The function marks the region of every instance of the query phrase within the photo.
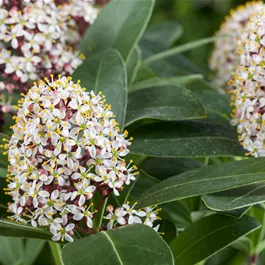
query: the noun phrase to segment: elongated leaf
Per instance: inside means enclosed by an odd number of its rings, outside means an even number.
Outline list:
[[[199,168],[203,166],[203,164],[197,160],[189,159],[184,159],[164,158],[148,158],[141,164],[141,168],[149,174],[161,180],[162,180],[187,171],[192,169]],[[160,166],[163,165],[163,167]]]
[[[126,126],[138,120],[144,119],[173,120],[184,120],[206,118],[206,113],[202,105],[192,93],[188,90],[181,87],[165,86],[163,87],[159,87],[147,88],[136,91],[129,93],[128,100],[128,107],[126,115]]]
[[[208,123],[210,122],[216,124],[228,124],[230,121],[230,114],[232,113],[232,109],[230,106],[230,99],[229,95],[224,95],[219,93],[215,91],[205,91],[201,92],[195,93],[196,97],[198,97],[207,111],[207,119],[204,121]]]
[[[127,70],[128,84],[131,84],[135,79],[139,68],[141,64],[141,52],[139,47],[137,46],[134,50],[129,60],[126,65]]]
[[[230,246],[229,246],[218,252],[209,258],[205,264],[206,265],[224,265],[228,264],[228,262],[238,251]]]
[[[135,131],[128,129],[134,138],[131,148],[131,152],[135,154],[156,157],[179,158],[203,157],[206,156],[210,157],[221,156],[243,156],[245,152],[238,142],[236,133],[232,127],[219,125],[205,124],[198,122],[168,122],[166,123],[157,123],[144,126]]]
[[[134,90],[146,88],[150,87],[163,86],[175,85],[176,86],[185,86],[193,82],[204,78],[202,77],[204,76],[197,74],[193,75],[181,76],[178,77],[170,78],[163,78],[155,77],[148,79],[142,81],[134,84],[131,89]]]
[[[63,249],[63,260],[65,265],[103,264],[120,265],[137,265],[141,264],[164,265],[174,265],[172,254],[166,244],[154,230],[144,225],[133,225],[131,226],[127,226],[103,232],[84,238],[73,243],[67,244]]]
[[[237,218],[241,218],[243,215],[247,213],[250,208],[251,207],[243,207],[245,208],[236,209],[227,211],[223,211],[222,214],[230,216]]]
[[[265,181],[265,159],[249,159],[243,161],[233,162],[222,164],[205,167],[190,171],[184,173],[170,178],[154,186],[142,194],[138,199],[139,204],[136,206],[141,207],[152,205],[159,204],[167,202],[195,196],[213,193],[219,191],[227,190],[246,185]]]
[[[96,53],[112,48],[117,49],[121,54],[124,60],[127,61],[130,57],[135,46],[141,37],[146,27],[151,16],[154,4],[154,0],[139,1],[131,0],[112,0],[102,11],[93,25],[89,27],[83,38],[80,42],[78,47],[85,55],[90,56]]]
[[[89,91],[93,90],[97,94],[100,90],[106,97],[107,103],[112,105],[112,110],[116,116],[116,120],[121,128],[122,130],[124,122],[127,100],[127,90],[126,71],[126,67],[121,56],[118,51],[114,50],[108,50],[108,51],[100,53],[85,60],[81,66],[74,72],[73,77],[74,80],[81,80],[81,85],[85,87]]]
[[[180,38],[183,32],[183,28],[182,27],[178,22],[174,21],[163,21],[162,23],[152,25],[152,26],[148,27],[141,40],[141,44],[144,41],[148,41],[161,46],[162,47],[167,48],[171,46],[176,40]]]
[[[21,239],[15,238],[17,239],[5,237],[0,236],[0,260],[1,264],[5,265],[16,264],[23,264],[24,250],[23,244],[23,240]]]
[[[152,55],[163,51],[167,49],[180,37],[183,32],[182,26],[177,22],[173,21],[163,21],[162,23],[156,24],[149,27],[148,27],[140,41],[139,44],[142,51],[143,58],[146,58]]]
[[[191,223],[191,221],[190,212],[185,207],[181,201],[175,201],[173,202],[162,205],[162,210],[161,217],[167,219],[171,220],[174,224],[185,227]],[[139,197],[142,193],[158,183],[160,183],[160,180],[148,174],[142,170],[141,170],[137,180],[136,184],[132,190],[130,198],[131,199],[135,200],[135,198]]]
[[[212,215],[201,220],[193,224],[177,237],[170,245],[174,256],[175,264],[184,265],[192,265],[203,260],[230,245],[238,239],[245,235],[250,233],[260,227],[260,225],[257,220],[248,216],[244,216],[240,219],[218,215]]]
[[[38,228],[35,228],[29,225],[25,225],[17,223],[2,219],[1,221],[0,219],[0,235],[4,236],[13,237],[29,238],[42,239],[51,240],[51,234],[46,230]]]
[[[191,61],[188,58],[181,54],[177,54],[177,55],[159,60],[160,61],[153,62],[152,64],[148,65],[158,76],[165,77],[175,77],[180,75],[195,74],[203,74],[203,73],[199,67],[197,66]],[[146,65],[142,65],[140,71],[148,66]]]
[[[34,264],[35,260],[36,260],[45,244],[45,242],[44,240],[30,239],[31,240],[27,240],[25,247],[24,261],[24,265],[30,265]]]
[[[213,42],[220,38],[219,36],[217,37],[212,37],[199,40],[188,43],[175,47],[163,52],[161,52],[157,54],[150,57],[143,61],[143,64],[150,64],[156,61],[158,61],[167,57],[170,57],[175,55],[181,53],[191,50]]]
[[[265,201],[265,183],[259,183],[242,187],[221,192],[209,195],[202,196],[207,207],[216,211],[225,211],[237,209],[256,204],[261,203]]]

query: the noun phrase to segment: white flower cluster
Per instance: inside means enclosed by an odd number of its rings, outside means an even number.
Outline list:
[[[153,227],[153,223],[157,220],[159,220],[158,213],[161,209],[154,207],[147,207],[143,209],[137,209],[139,210],[134,209],[137,203],[136,203],[131,207],[129,206],[129,202],[126,202],[126,204],[123,204],[122,207],[119,207],[114,210],[112,204],[107,207],[108,214],[106,217],[109,221],[107,225],[107,229],[113,229],[113,226],[114,228],[117,223],[117,225],[136,224],[144,224],[150,226],[148,227]],[[158,231],[159,225],[155,227],[154,228],[155,231]]]
[[[102,205],[92,210],[90,200],[97,193],[102,195],[103,200],[112,193],[117,197],[124,185],[128,185],[135,180],[137,166],[131,166],[132,160],[127,166],[123,157],[129,153],[128,147],[131,143],[126,139],[128,132],[121,134],[113,115],[110,105],[105,104],[105,100],[101,93],[95,95],[93,91],[89,93],[77,83],[73,83],[70,77],[59,77],[56,81],[51,74],[51,81],[47,78],[31,88],[26,96],[20,100],[15,124],[12,128],[14,132],[8,144],[5,145],[10,163],[7,179],[9,183],[5,193],[12,196],[13,202],[8,208],[13,214],[9,219],[25,223],[30,222],[32,226],[48,226],[53,235],[52,240],[64,240],[72,241],[73,229],[79,229],[79,223],[85,220],[87,232],[93,233],[93,223],[92,219]],[[146,218],[145,224],[150,225],[155,218],[150,208],[145,212]],[[129,214],[130,209],[126,208]]]
[[[232,123],[238,126],[239,139],[242,143],[243,147],[249,152],[247,153],[256,157],[259,156],[265,156],[265,8],[262,8],[258,14],[252,16],[246,27],[247,32],[237,50],[241,57],[240,65],[236,69],[236,73],[230,83],[236,88],[229,93],[231,93],[232,105],[235,106]]]
[[[25,0],[16,6],[9,3],[2,2],[0,6],[0,68],[3,73],[5,81],[0,83],[0,87],[4,87],[10,94],[15,89],[24,92],[31,86],[33,81],[43,78],[52,73],[57,74],[69,75],[81,64],[84,57],[80,52],[76,50],[76,46],[82,35],[88,26],[88,21],[91,25],[98,15],[99,9],[94,6],[94,1],[64,1],[64,5],[58,5],[52,0]],[[9,105],[8,99],[2,101],[2,106]],[[84,8],[82,13],[80,10]]]
[[[97,17],[98,13],[98,9],[95,8],[95,1],[93,0],[79,0],[75,1],[71,0],[73,1],[68,1],[68,3],[64,3],[64,4],[62,7],[62,13],[65,14],[65,13],[71,16],[72,17],[76,17],[74,18],[80,17],[84,19],[84,21],[90,24],[94,23],[94,22]]]
[[[245,5],[240,6],[234,10],[231,11],[229,16],[227,16],[219,31],[218,31],[216,35],[221,37],[215,43],[214,49],[212,55],[210,59],[209,66],[214,73],[213,80],[219,88],[227,90],[227,82],[232,78],[232,73],[237,65],[239,65],[240,60],[239,55],[235,53],[237,44],[241,39],[244,35],[246,25],[252,15],[258,12],[265,6],[263,2],[259,1],[251,1]]]

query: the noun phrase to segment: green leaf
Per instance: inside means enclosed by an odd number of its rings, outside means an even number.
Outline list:
[[[26,241],[25,249],[24,260],[24,264],[27,265],[33,265],[35,261],[39,255],[44,246],[46,242],[44,240],[30,239]]]
[[[195,93],[196,96],[200,101],[203,105],[207,111],[207,119],[204,121],[208,123],[210,122],[216,124],[228,124],[230,121],[230,114],[232,113],[232,109],[230,106],[230,99],[229,95],[224,95],[219,93],[215,91],[205,91],[201,92]]]
[[[176,40],[180,38],[183,32],[183,28],[182,27],[178,22],[174,21],[163,21],[162,23],[152,25],[152,26],[148,27],[141,40],[141,43],[147,41],[160,46],[166,48],[170,47]]]
[[[158,76],[165,77],[175,77],[180,75],[195,74],[203,74],[203,73],[199,67],[197,66],[191,61],[186,57],[181,54],[177,54],[177,55],[170,57],[168,57],[152,63],[152,64],[148,65]],[[142,65],[139,71],[141,71],[147,67],[147,65]]]
[[[63,260],[65,265],[103,264],[120,265],[137,265],[141,264],[164,265],[174,265],[172,254],[166,244],[152,228],[144,225],[132,225],[118,228],[111,230],[101,232],[66,245],[63,249]]]
[[[7,168],[0,167],[0,178],[6,178],[7,170]]]
[[[243,237],[237,240],[237,241],[233,243],[232,247],[240,251],[245,253],[246,254],[250,254],[252,242],[250,238],[248,237]],[[257,229],[256,233],[258,231]]]
[[[259,158],[261,159],[251,159],[240,161],[221,164],[205,167],[183,173],[165,180],[162,182],[152,187],[142,194],[138,199],[138,203],[137,207],[141,208],[147,206],[164,203],[190,197],[213,193],[238,187],[260,182],[264,182],[265,176],[265,159]]]
[[[166,86],[164,87],[153,87],[143,89],[136,91],[130,92],[128,98],[128,104],[126,116],[126,126],[130,125],[136,121],[144,119],[171,120],[184,120],[206,118],[206,113],[202,105],[197,99],[190,91],[186,89],[181,87]]]
[[[211,256],[234,242],[241,237],[254,231],[260,227],[260,225],[257,220],[248,216],[244,216],[239,220],[231,217],[216,215],[211,215],[211,216],[204,218],[188,227],[185,231],[170,244],[170,248],[171,248],[174,256],[175,264],[184,265],[191,265],[201,261]]]
[[[17,239],[5,237],[0,236],[0,243],[1,241],[0,248],[0,260],[1,264],[5,265],[18,264],[23,264],[24,250],[23,244],[23,240],[21,239]]]
[[[165,179],[184,172],[197,168],[199,168],[204,165],[200,162],[201,161],[191,159],[187,159],[167,158],[148,158],[141,164],[141,168],[149,174],[161,180]],[[163,165],[163,167],[160,166]]]
[[[46,230],[38,228],[33,227],[29,225],[20,224],[18,223],[5,220],[1,219],[3,220],[0,220],[0,235],[4,236],[13,237],[29,238],[42,239],[51,240],[52,235]]]
[[[231,216],[236,218],[240,218],[249,211],[250,207],[245,207],[243,208],[237,209],[226,211],[225,211],[220,212],[225,215]]]
[[[139,47],[137,46],[134,50],[129,60],[126,65],[127,71],[128,80],[128,84],[132,84],[135,79],[137,75],[137,73],[141,64],[141,52]]]
[[[130,147],[131,153],[141,155],[153,157],[181,158],[210,157],[241,156],[245,153],[242,147],[237,140],[237,134],[231,126],[226,126],[209,124],[205,124],[198,122],[188,122],[179,122],[155,123],[147,125],[135,130],[130,130],[130,127],[128,128],[134,139],[132,146]]]
[[[116,115],[116,120],[119,124],[120,128],[122,129],[124,124],[126,108],[127,100],[127,89],[126,68],[122,58],[117,50],[109,50],[91,57],[85,60],[81,66],[77,68],[73,75],[73,80],[81,80],[81,85],[85,87],[89,91],[93,90],[97,94],[100,90],[106,97],[107,104],[111,104],[113,113]]]
[[[205,265],[227,265],[229,260],[236,254],[237,254],[238,251],[233,248],[229,246],[218,252],[212,256],[208,259]]]
[[[185,207],[181,201],[174,201],[176,202],[169,203],[162,205],[162,218],[168,219],[177,224],[180,226],[186,226],[191,223],[191,220],[190,213]],[[138,197],[146,190],[160,182],[160,180],[159,180],[143,171],[144,170],[140,170],[140,174],[139,175],[136,183],[134,187],[131,192],[131,199],[136,200],[134,199]]]
[[[83,39],[80,42],[78,47],[86,56],[90,56],[96,53],[112,48],[117,49],[121,54],[125,62],[127,62],[131,55],[136,45],[143,34],[151,16],[154,5],[154,0],[137,1],[133,0],[112,0],[102,11],[99,15],[94,24],[89,27],[85,34]]]
[[[211,37],[203,39],[202,39],[188,43],[175,47],[163,52],[161,52],[150,57],[143,61],[143,64],[150,64],[156,61],[169,57],[194,49],[213,42],[220,38],[220,36]]]
[[[203,75],[197,74],[193,74],[195,75],[189,75],[176,77],[170,78],[165,78],[155,77],[144,80],[136,83],[132,86],[131,90],[143,89],[144,88],[162,86],[168,86],[172,85],[177,86],[185,86],[193,82],[198,80],[203,79]]]
[[[265,183],[255,184],[246,186],[217,193],[203,196],[203,200],[208,208],[212,209],[216,211],[225,211],[237,209],[256,204],[260,203],[265,202]]]
[[[32,265],[35,261],[36,259],[39,255],[46,241],[42,240],[36,240],[32,239],[24,241],[23,239],[19,238],[4,237],[0,236],[0,260],[1,264],[6,265],[14,264],[15,265]]]
[[[140,41],[139,44],[142,51],[143,58],[146,58],[152,55],[163,51],[167,49],[180,37],[183,32],[183,28],[182,27],[178,22],[174,21],[164,21],[164,22],[157,24],[148,27]]]

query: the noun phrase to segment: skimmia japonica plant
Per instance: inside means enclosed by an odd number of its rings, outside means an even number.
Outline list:
[[[0,160],[0,264],[47,265],[123,264],[134,265],[260,265],[265,263],[265,159],[265,5],[264,1],[251,1],[229,12],[215,36],[186,43],[180,38],[184,28],[176,21],[153,22],[152,15],[156,0],[135,1],[131,0],[74,0],[0,0],[0,137],[2,141]],[[212,42],[208,73],[200,69],[185,53]]]

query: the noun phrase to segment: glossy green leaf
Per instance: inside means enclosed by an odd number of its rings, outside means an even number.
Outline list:
[[[230,216],[237,218],[241,218],[244,214],[246,214],[250,208],[250,206],[246,207],[245,207],[238,209],[237,209],[226,211],[221,211],[222,214]]]
[[[265,159],[250,159],[246,160],[215,165],[201,168],[183,173],[165,180],[149,189],[140,196],[137,201],[139,202],[137,206],[142,207],[159,204],[190,197],[213,193],[219,191],[227,190],[238,187],[260,182],[264,182],[265,176]]]
[[[230,121],[230,114],[232,113],[232,109],[230,105],[230,99],[229,95],[220,94],[216,91],[202,91],[204,92],[199,92],[195,94],[201,102],[207,111],[207,119],[204,121],[208,123],[210,122],[216,124],[228,124]]]
[[[170,78],[165,78],[155,77],[144,80],[140,82],[135,83],[132,87],[131,90],[143,89],[144,88],[162,86],[172,86],[170,85],[177,86],[185,86],[193,82],[198,80],[203,79],[203,76],[198,74],[193,74],[195,75],[189,75],[176,77]]]
[[[141,64],[141,52],[139,47],[137,46],[134,50],[129,60],[126,65],[127,70],[128,84],[131,84],[135,79],[139,68]]]
[[[166,158],[148,158],[144,160],[144,161],[141,165],[141,169],[142,169],[149,174],[161,180],[165,179],[192,169],[199,168],[204,165],[200,162],[201,161],[190,159]],[[163,167],[160,166],[163,165]]]
[[[231,258],[236,254],[237,254],[238,251],[230,246],[229,246],[218,252],[209,258],[205,264],[206,265],[226,265]]]
[[[32,239],[24,241],[23,239],[19,238],[4,237],[0,236],[0,261],[2,265],[33,265],[36,259],[39,255],[46,241],[42,240],[38,240]]]
[[[189,43],[186,43],[182,45],[172,48],[166,51],[161,52],[150,57],[143,61],[143,64],[150,64],[156,61],[169,57],[194,49],[213,42],[220,38],[220,36],[216,37],[211,37],[194,41]]]
[[[183,28],[182,27],[178,22],[174,21],[164,21],[161,23],[155,24],[147,28],[146,32],[145,32],[141,41],[148,41],[161,46],[162,47],[167,48],[171,46],[176,40],[180,38],[183,32]]]
[[[202,196],[207,207],[216,211],[225,211],[242,208],[248,206],[260,203],[265,202],[265,183],[259,183],[242,187],[221,192],[209,195]]]
[[[23,261],[24,255],[24,251],[23,240],[21,239],[15,238],[17,239],[5,237],[0,236],[0,261],[2,265],[21,264],[21,265],[25,263]]]
[[[132,135],[134,139],[132,146],[130,147],[131,153],[145,156],[158,157],[177,158],[206,157],[243,156],[245,152],[237,140],[237,135],[233,128],[229,126],[216,125],[210,124],[205,124],[198,122],[165,122],[163,123],[155,123],[140,127],[139,129],[133,130],[128,129]]]
[[[175,21],[164,21],[161,23],[152,25],[148,27],[140,41],[139,44],[142,51],[143,58],[146,58],[152,55],[163,51],[168,49],[181,35],[183,32],[182,26],[177,22]]]
[[[206,113],[202,105],[192,93],[188,90],[184,88],[180,87],[168,86],[162,87],[152,87],[130,92],[128,98],[128,104],[126,116],[126,127],[136,121],[144,119],[171,120],[185,120],[205,118],[206,117]]]
[[[124,0],[112,0],[102,11],[93,25],[90,26],[86,32],[83,39],[79,43],[78,49],[82,51],[85,55],[90,56],[96,53],[112,48],[117,49],[121,54],[124,60],[127,61],[130,57],[137,43],[141,37],[150,19],[155,0],[138,1],[130,0],[122,1]]]
[[[63,249],[63,260],[65,265],[103,264],[120,265],[138,265],[142,264],[163,265],[174,265],[172,254],[167,245],[153,229],[144,225],[132,225],[101,232],[66,245]]]
[[[167,219],[171,220],[174,224],[176,224],[180,226],[186,226],[191,223],[191,219],[189,210],[185,207],[181,201],[173,201],[175,202],[164,204],[162,206],[162,210],[161,216],[163,219]],[[142,193],[158,183],[160,183],[160,180],[148,174],[142,170],[141,170],[136,183],[133,189],[132,188],[130,199],[135,200],[135,198],[139,197]]]
[[[29,225],[26,225],[17,223],[2,219],[1,221],[0,219],[0,235],[3,236],[13,237],[28,238],[42,239],[51,240],[52,235],[51,235],[49,231],[39,228],[35,228]]]
[[[148,65],[142,65],[139,71],[141,71],[147,67],[151,68],[152,72],[153,70],[156,75],[163,77],[175,77],[180,75],[195,74],[203,74],[203,73],[198,66],[197,66],[191,61],[188,58],[181,54],[177,54],[177,55],[159,60],[147,66]]]
[[[211,215],[191,225],[174,240],[170,245],[174,256],[175,264],[182,265],[193,265],[211,256],[234,242],[241,237],[254,231],[260,227],[260,225],[258,221],[248,216],[244,216],[240,219],[237,219],[230,217],[218,215]]]
[[[24,265],[30,265],[34,264],[35,261],[39,255],[46,242],[44,240],[30,239],[26,241],[25,248],[24,261]]]
[[[91,57],[85,60],[81,66],[77,68],[77,69],[72,76],[74,80],[81,80],[81,85],[89,91],[93,90],[97,94],[100,90],[106,97],[107,104],[111,104],[113,113],[116,115],[116,120],[121,128],[122,129],[123,127],[125,116],[127,100],[127,88],[126,67],[121,56],[118,51],[114,50],[109,50]]]

